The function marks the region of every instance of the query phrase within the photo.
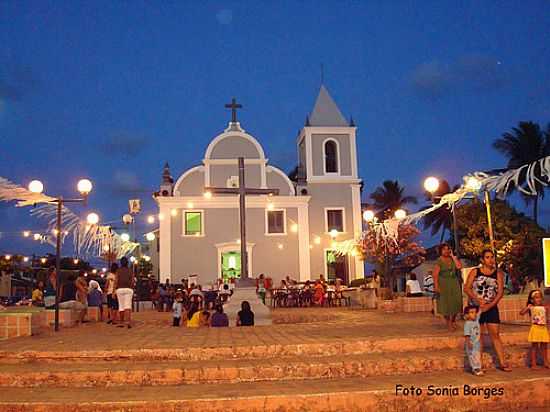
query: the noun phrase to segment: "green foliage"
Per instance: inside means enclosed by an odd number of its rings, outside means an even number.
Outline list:
[[[538,277],[542,276],[542,252],[541,239],[549,235],[544,229],[539,226],[531,219],[520,213],[503,201],[493,200],[491,204],[491,208],[498,262],[506,265],[513,264],[516,273],[522,278],[528,275],[534,275]],[[456,209],[459,233],[461,254],[474,261],[478,261],[483,249],[489,247],[490,243],[485,205],[475,199],[471,202],[460,206]]]
[[[369,197],[374,201],[373,205],[377,212],[378,217],[383,219],[393,217],[394,212],[408,204],[417,204],[417,199],[413,196],[404,196],[405,187],[399,185],[398,181],[385,180],[381,186],[377,187],[375,191]]]

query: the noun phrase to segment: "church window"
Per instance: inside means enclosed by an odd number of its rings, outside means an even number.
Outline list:
[[[325,173],[338,173],[338,147],[336,141],[332,140],[329,140],[324,143],[325,170]]]
[[[203,234],[203,215],[202,211],[184,211],[184,236],[197,236]]]
[[[333,230],[335,230],[338,232],[344,232],[344,208],[326,208],[325,211],[326,228],[326,232],[329,233]]]
[[[280,210],[266,210],[266,234],[271,235],[282,235],[286,234],[286,214],[284,209]]]

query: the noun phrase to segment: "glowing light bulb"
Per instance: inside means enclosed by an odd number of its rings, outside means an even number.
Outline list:
[[[329,232],[332,239],[333,237],[333,239],[337,237],[338,233],[339,232],[335,229],[333,229]]]
[[[154,233],[152,232],[150,232],[146,234],[146,239],[149,241],[154,241],[156,237]]]
[[[207,199],[211,199],[212,197],[212,192],[208,191],[204,192],[203,196]]]
[[[23,236],[26,237],[26,238],[30,236],[31,232],[29,231],[23,231]]]
[[[314,243],[318,245],[321,244],[321,238],[318,236],[317,235],[314,239]]]
[[[28,262],[29,261],[29,257],[24,257],[23,260],[24,262]]]
[[[41,235],[37,233],[36,232],[33,236],[33,239],[37,241],[41,239]]]
[[[159,221],[165,220],[164,219],[164,215],[163,213],[159,213],[158,216]]]
[[[193,209],[194,205],[193,202],[187,202],[187,207],[191,209]]]
[[[90,225],[94,225],[98,224],[99,220],[99,216],[95,213],[89,213],[87,217],[87,223]]]
[[[394,216],[395,218],[400,220],[406,217],[407,214],[405,210],[401,209],[399,209],[395,211]]]
[[[147,218],[147,223],[152,224],[155,222],[155,219],[153,215],[149,215]]]
[[[427,178],[426,178],[424,182],[424,186],[425,190],[431,193],[435,193],[438,189],[440,184],[438,179],[435,177],[431,176]]]
[[[93,186],[91,181],[87,179],[82,179],[78,182],[77,186],[77,190],[83,195],[88,195],[91,191]]]
[[[374,212],[370,210],[367,210],[363,212],[363,219],[367,222],[371,222],[373,221],[375,216]]]
[[[175,215],[176,217],[178,213],[177,209],[171,209],[171,216],[175,217]]]
[[[293,223],[290,228],[291,232],[295,233],[298,232],[298,225],[295,223]]]
[[[44,188],[44,187],[41,181],[38,180],[34,180],[29,183],[28,188],[32,193],[36,193],[38,194],[43,192]]]
[[[130,237],[128,233],[122,233],[120,236],[121,240],[125,242],[128,242],[130,239]]]
[[[279,243],[278,245],[278,249],[281,250],[284,248],[283,244]]]

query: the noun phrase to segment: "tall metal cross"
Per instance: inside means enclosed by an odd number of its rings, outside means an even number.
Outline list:
[[[246,238],[246,208],[245,203],[246,195],[279,195],[279,189],[267,189],[247,188],[245,182],[244,157],[238,157],[239,181],[239,186],[236,188],[210,187],[205,187],[205,191],[209,191],[213,194],[239,194],[240,224],[240,237],[241,259],[241,280],[249,279],[248,266],[248,262]]]
[[[232,109],[232,118],[231,122],[236,124],[237,120],[237,114],[236,110],[243,107],[241,104],[237,104],[235,98],[232,98],[232,102],[228,104],[225,104],[225,107],[228,108]]]

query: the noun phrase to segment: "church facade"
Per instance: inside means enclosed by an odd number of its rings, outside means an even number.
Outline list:
[[[168,279],[176,283],[191,275],[198,275],[198,282],[202,284],[214,282],[219,278],[239,277],[241,269],[239,206],[239,197],[235,194],[213,194],[204,190],[209,187],[234,188],[239,186],[238,157],[244,157],[246,188],[278,189],[278,195],[246,195],[246,244],[249,277],[256,277],[262,273],[272,278],[276,284],[287,276],[301,281],[317,279],[321,273],[329,280],[340,278],[346,282],[365,276],[363,262],[356,256],[338,256],[333,251],[334,242],[357,238],[362,231],[360,190],[361,180],[358,176],[356,145],[356,127],[345,119],[324,86],[322,85],[313,110],[296,138],[298,166],[291,179],[281,170],[270,164],[259,140],[245,131],[234,117],[226,129],[212,140],[206,149],[201,164],[186,171],[174,182],[166,166],[160,191],[155,194],[161,219],[157,238],[159,277],[161,281]]]

